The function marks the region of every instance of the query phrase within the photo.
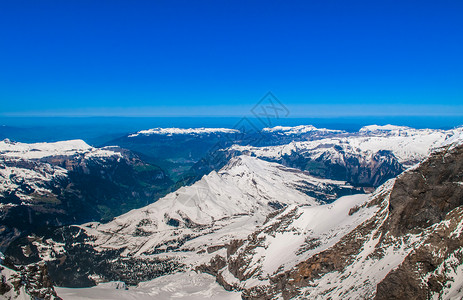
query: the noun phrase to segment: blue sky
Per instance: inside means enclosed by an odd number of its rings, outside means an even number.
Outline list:
[[[463,17],[463,1],[256,1],[17,1],[0,1],[0,115],[94,116],[99,115],[141,116],[204,115],[240,115],[249,111],[267,91],[272,91],[290,110],[292,116],[383,115],[463,115]]]

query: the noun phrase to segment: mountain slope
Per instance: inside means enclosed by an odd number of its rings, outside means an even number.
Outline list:
[[[146,237],[142,239],[143,247],[137,250],[138,255],[166,243],[166,235],[179,236],[179,231],[186,231],[190,237],[200,236],[204,239],[205,227],[216,227],[221,228],[241,218],[250,219],[255,219],[252,226],[257,222],[262,222],[267,214],[279,208],[293,204],[318,205],[318,200],[305,194],[306,189],[321,195],[335,197],[335,192],[340,188],[352,189],[343,182],[339,182],[313,178],[297,170],[286,168],[277,164],[265,162],[248,156],[234,157],[220,172],[213,172],[203,178],[192,186],[183,187],[147,207],[127,213],[106,224],[99,225],[91,224],[90,228],[96,228],[105,235],[111,232],[117,232],[117,239],[131,238],[138,229],[150,236],[150,241],[146,245]],[[133,245],[138,243],[131,241],[117,241],[117,245]],[[103,246],[107,247],[112,241],[104,238]],[[161,233],[163,238],[157,242],[155,238]]]
[[[346,201],[344,197],[324,207],[294,208],[288,207],[264,226],[243,240],[234,242],[240,246],[228,249],[227,256],[222,258],[225,263],[214,271],[218,281],[227,289],[243,291],[244,298],[255,299],[281,297],[288,299],[294,297],[305,299],[324,299],[331,298],[356,299],[360,297],[382,299],[444,299],[463,296],[461,274],[463,260],[461,255],[463,219],[463,146],[451,146],[434,153],[418,166],[407,171],[397,178],[386,183],[367,199]],[[322,216],[326,214],[336,217],[336,223]],[[318,210],[332,211],[332,215]],[[350,228],[343,227],[346,221]]]
[[[317,199],[332,199],[338,197],[338,193],[359,193],[344,182],[314,178],[300,171],[247,156],[234,157],[220,172],[213,172],[191,186],[181,188],[147,207],[131,211],[106,224],[90,223],[82,226],[59,229],[48,237],[30,237],[13,245],[7,253],[15,256],[17,262],[24,260],[24,247],[36,249],[35,258],[49,260],[51,277],[62,285],[70,285],[70,281],[61,281],[72,275],[63,273],[70,266],[79,266],[81,271],[79,279],[72,282],[89,285],[89,276],[93,278],[100,277],[110,280],[122,280],[132,284],[178,270],[192,268],[208,261],[219,252],[224,253],[226,246],[232,240],[245,237],[266,221],[267,215],[289,205],[305,205],[314,206],[324,202]],[[160,269],[148,267],[156,262]],[[82,250],[87,254],[81,257]],[[110,266],[105,262],[112,261]]]
[[[172,183],[159,167],[145,163],[128,151],[114,147],[94,148],[79,140],[48,143],[25,144],[5,140],[0,142],[0,234],[2,238],[0,249],[5,249],[9,242],[24,232],[33,231],[38,232],[42,227],[63,225],[94,220],[109,219],[130,209],[151,203],[166,192]]]

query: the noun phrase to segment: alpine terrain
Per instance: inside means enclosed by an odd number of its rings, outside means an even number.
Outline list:
[[[152,135],[172,147],[167,137],[199,144],[204,134],[207,144],[228,134],[236,134],[236,129],[224,130],[158,128],[139,132],[120,138],[121,145],[94,148],[79,140],[47,144],[25,144],[3,141],[0,145],[2,169],[2,223],[3,247],[0,293],[4,298],[58,299],[173,299],[462,299],[463,292],[463,128],[448,130],[420,129],[388,125],[382,126],[372,125],[355,132],[321,129],[310,126],[264,128],[260,133],[252,133],[260,139],[258,143],[242,136],[213,151],[203,151],[204,159],[194,158],[188,172],[200,174],[196,181],[177,183],[175,191],[167,192],[173,183],[162,169],[135,149],[125,150],[128,139],[143,139],[137,147],[153,143]],[[104,206],[119,209],[111,211],[112,219],[103,219]],[[21,214],[13,211],[20,208],[26,212]]]

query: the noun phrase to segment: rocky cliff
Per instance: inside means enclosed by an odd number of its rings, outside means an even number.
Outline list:
[[[246,299],[300,298],[305,299],[356,299],[360,298],[391,299],[448,299],[452,297],[462,297],[463,241],[463,146],[450,146],[435,152],[423,162],[383,185],[363,203],[347,205],[343,210],[337,199],[329,210],[335,218],[337,210],[342,210],[342,218],[351,220],[349,230],[331,226],[322,213],[312,213],[313,209],[287,208],[267,222],[265,226],[244,239],[230,243],[226,256],[217,258],[200,268],[216,276],[219,283],[229,290],[239,290]],[[340,216],[335,223],[343,223]],[[278,254],[271,254],[277,248]]]

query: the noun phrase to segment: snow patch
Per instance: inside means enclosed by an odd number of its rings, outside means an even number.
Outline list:
[[[240,293],[226,291],[215,281],[215,277],[207,274],[190,271],[183,273],[179,273],[163,276],[150,281],[140,283],[137,287],[126,287],[117,282],[104,283],[90,288],[55,288],[58,296],[65,300],[90,299],[111,299],[115,300],[119,299],[124,300],[128,299],[137,300],[145,300],[158,299],[156,300],[181,299],[195,300],[210,299],[237,300],[241,299]]]

